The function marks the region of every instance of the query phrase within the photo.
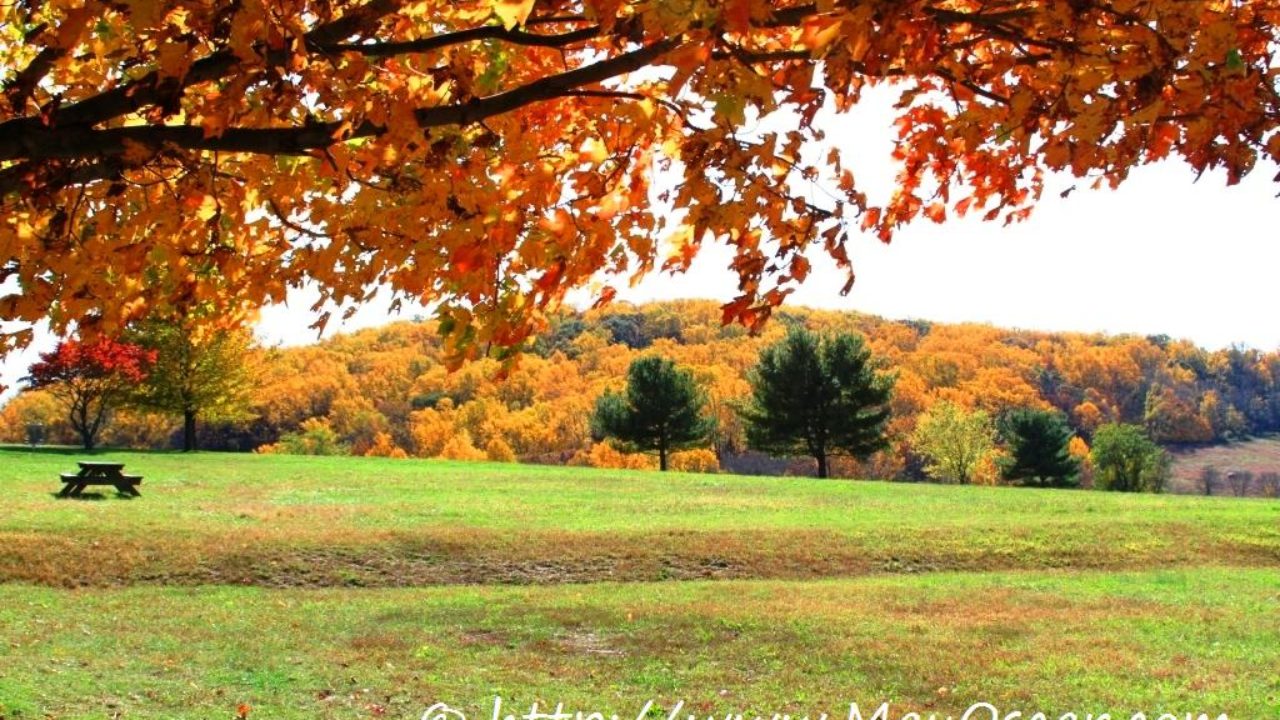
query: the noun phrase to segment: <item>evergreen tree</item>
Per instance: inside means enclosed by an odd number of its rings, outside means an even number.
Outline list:
[[[591,424],[593,436],[598,440],[607,437],[617,438],[626,447],[658,454],[660,470],[667,470],[669,452],[704,445],[712,429],[712,421],[701,416],[706,398],[696,385],[691,371],[677,368],[673,362],[656,356],[649,356],[633,360],[628,370],[628,381],[625,393],[606,391],[597,401]]]
[[[807,454],[817,460],[818,478],[828,478],[830,456],[845,455],[862,459],[888,446],[884,435],[895,376],[878,372],[861,337],[846,332],[823,337],[802,328],[793,326],[783,340],[763,350],[751,377],[752,395],[740,413],[746,424],[747,445],[775,456]]]
[[[1001,471],[1005,480],[1018,484],[1059,487],[1073,487],[1079,484],[1079,463],[1067,450],[1073,433],[1060,413],[1027,408],[1014,411],[1003,419],[1002,432],[1009,446],[1010,458]]]

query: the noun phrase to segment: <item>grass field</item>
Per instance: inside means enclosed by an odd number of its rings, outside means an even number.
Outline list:
[[[252,718],[416,718],[433,702],[444,701],[488,720],[496,694],[518,715],[534,700],[630,719],[652,698],[657,719],[683,700],[683,713],[829,713],[842,720],[854,700],[865,710],[890,701],[894,719],[909,711],[957,713],[978,700],[1025,713],[1208,713],[1260,720],[1280,718],[1280,501],[600,471],[507,465],[241,455],[105,454],[145,477],[142,499],[57,500],[57,473],[73,470],[78,453],[8,449],[0,459],[0,718],[231,718],[247,702]]]

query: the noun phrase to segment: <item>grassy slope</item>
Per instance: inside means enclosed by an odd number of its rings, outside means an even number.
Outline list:
[[[1280,437],[1267,437],[1198,448],[1174,453],[1171,486],[1178,492],[1198,494],[1204,491],[1199,480],[1203,467],[1214,466],[1223,474],[1234,471],[1249,471],[1255,475],[1255,483],[1248,488],[1248,495],[1262,495],[1264,489],[1257,484],[1256,475],[1267,472],[1280,472]],[[1233,488],[1223,479],[1214,494],[1223,495],[1233,494]]]
[[[1003,711],[1092,712],[1127,718],[1134,712],[1226,712],[1238,720],[1265,720],[1280,714],[1280,575],[1271,570],[1199,568],[1130,573],[952,574],[807,582],[745,581],[504,588],[270,590],[258,588],[63,590],[0,584],[0,668],[0,718],[230,718],[239,703],[250,703],[257,718],[308,718],[416,717],[435,700],[461,706],[470,718],[488,718],[494,694],[525,710],[533,700],[632,717],[648,698],[667,706],[679,699],[694,713],[830,713],[842,719],[851,700],[865,707],[892,700],[895,719],[909,710],[957,713],[975,701],[990,701]]]
[[[0,450],[0,490],[6,499],[0,519],[0,579],[58,585],[243,583],[275,585],[411,585],[466,582],[542,582],[713,577],[803,578],[914,570],[1053,568],[1133,568],[1210,563],[1275,566],[1280,560],[1280,502],[1167,496],[1125,496],[1083,491],[1051,491],[722,476],[688,476],[491,464],[453,464],[428,461],[235,455],[109,454],[145,477],[142,500],[56,500],[57,472],[71,470],[78,455]]]

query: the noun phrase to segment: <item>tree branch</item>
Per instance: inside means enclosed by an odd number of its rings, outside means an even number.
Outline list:
[[[381,135],[387,128],[366,121],[347,132],[340,122],[326,122],[286,128],[230,128],[217,137],[206,137],[202,127],[186,125],[132,126],[98,130],[85,127],[35,128],[26,133],[23,146],[29,150],[21,155],[27,161],[0,171],[0,196],[31,185],[29,178],[42,172],[53,172],[42,166],[40,161],[93,157],[104,158],[66,173],[64,177],[48,177],[35,184],[48,189],[113,177],[124,169],[119,157],[133,144],[157,150],[169,146],[192,150],[255,153],[273,155],[303,155],[348,139]],[[505,92],[459,104],[418,109],[414,115],[421,128],[455,125],[466,126],[538,102],[570,95],[582,88],[643,68],[682,44],[683,37],[673,37],[578,69],[540,79]]]
[[[174,91],[173,83],[162,83],[158,72],[154,71],[139,79],[58,109],[54,118],[56,126],[81,125],[94,125],[163,101]],[[305,36],[306,42],[321,45],[336,43],[399,8],[400,0],[371,0],[351,13],[313,30]],[[45,126],[39,117],[23,117],[0,123],[0,160],[34,156],[28,134]],[[193,63],[176,89],[181,90],[192,85],[221,78],[241,62],[230,50],[222,50]],[[280,51],[274,61],[283,62],[288,54]]]
[[[547,35],[506,29],[497,25],[488,25],[411,41],[368,43],[347,43],[323,45],[314,45],[316,49],[326,52],[355,52],[371,58],[387,57],[410,53],[424,53],[457,44],[487,39],[501,40],[517,45],[540,47],[560,48],[597,37],[602,29],[597,25],[559,34]]]

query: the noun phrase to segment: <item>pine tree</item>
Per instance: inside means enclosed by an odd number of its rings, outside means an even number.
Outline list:
[[[1028,408],[1014,411],[1004,418],[1001,431],[1009,445],[1010,457],[1002,472],[1004,479],[1017,484],[1060,487],[1073,487],[1079,484],[1079,462],[1067,452],[1072,433],[1064,418],[1058,413]]]
[[[677,368],[673,362],[656,356],[649,356],[633,360],[628,370],[628,381],[625,393],[606,391],[597,401],[591,424],[593,436],[597,439],[609,437],[619,440],[626,447],[658,454],[660,471],[667,471],[669,454],[673,451],[695,447],[706,443],[712,428],[712,421],[702,416],[706,396],[698,388],[690,371]]]
[[[895,376],[878,372],[861,337],[846,332],[823,337],[802,328],[792,327],[784,339],[764,350],[750,378],[753,392],[748,404],[739,411],[745,422],[748,446],[773,455],[810,455],[817,461],[818,478],[828,477],[830,456],[843,455],[863,459],[888,445],[884,435]]]

